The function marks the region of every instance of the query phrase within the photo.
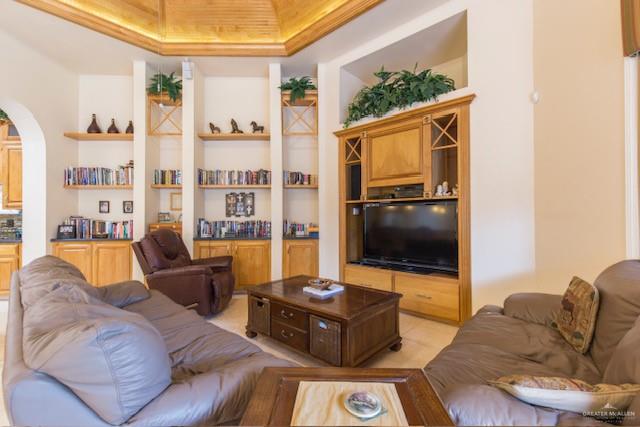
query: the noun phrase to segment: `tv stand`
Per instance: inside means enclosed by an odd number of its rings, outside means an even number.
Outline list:
[[[382,261],[364,259],[359,261],[353,262],[353,264],[376,268],[412,273],[424,275],[430,275],[437,274],[449,276],[455,278],[459,277],[458,276],[457,272],[450,271],[406,264],[394,263],[389,263]]]

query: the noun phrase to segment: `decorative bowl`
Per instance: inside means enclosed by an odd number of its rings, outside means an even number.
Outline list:
[[[382,405],[380,400],[377,395],[366,391],[358,391],[345,396],[344,405],[348,412],[361,419],[368,419],[376,416],[382,411]]]
[[[333,283],[333,281],[329,279],[317,278],[313,279],[311,279],[307,282],[310,286],[320,290],[325,290],[329,288]]]

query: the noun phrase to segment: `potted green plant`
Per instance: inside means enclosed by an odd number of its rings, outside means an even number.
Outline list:
[[[147,89],[148,94],[153,95],[160,95],[165,94],[174,102],[181,98],[182,86],[182,80],[178,80],[174,72],[168,75],[160,72],[156,74],[151,78],[151,82]]]
[[[8,115],[1,109],[0,110],[0,125],[4,125],[10,122]]]
[[[439,95],[455,90],[455,84],[454,80],[442,74],[433,73],[431,69],[427,69],[417,72],[417,64],[413,71],[404,70],[400,71],[386,71],[383,67],[373,75],[380,81],[369,87],[364,87],[357,93],[348,107],[347,117],[344,123],[345,129],[353,123],[366,117],[381,117],[395,108],[406,108],[417,102],[426,102],[437,99]]]
[[[311,80],[311,77],[307,76],[304,76],[300,78],[291,78],[286,82],[282,84],[279,88],[283,91],[290,91],[290,102],[293,103],[298,99],[304,99],[307,90],[313,90],[317,89]]]

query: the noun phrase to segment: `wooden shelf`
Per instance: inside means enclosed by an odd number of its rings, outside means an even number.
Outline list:
[[[65,132],[64,135],[65,137],[79,141],[133,141],[133,134],[120,133],[116,134],[104,133],[92,133],[70,132]]]
[[[318,185],[312,185],[294,184],[285,184],[284,187],[286,189],[318,189]]]
[[[201,140],[205,141],[218,140],[222,141],[226,140],[231,141],[238,141],[261,140],[270,140],[270,133],[214,133],[199,133],[198,135]]]
[[[158,189],[182,189],[182,185],[180,184],[153,184],[152,183],[151,188]]]
[[[173,101],[166,92],[161,95],[159,94],[147,94],[148,101],[158,104],[162,104],[164,106],[182,106],[182,100],[183,99],[179,98]]]
[[[133,189],[133,185],[129,184],[130,185],[64,185],[64,189],[71,189],[94,190],[105,190],[109,189],[122,190],[128,190]]]
[[[458,200],[458,196],[452,196],[438,197],[434,196],[434,197],[405,198],[376,199],[358,200],[349,200],[344,203],[349,204],[355,204],[374,203],[381,202],[385,203],[390,202],[396,202],[419,201],[446,200]]]
[[[282,106],[287,107],[317,106],[318,98],[318,90],[305,90],[305,97],[301,99],[296,99],[296,101],[292,103],[290,100],[291,90],[281,91]]]
[[[319,133],[315,132],[283,132],[283,136],[310,136],[317,137]]]
[[[254,185],[246,184],[248,185],[199,185],[199,188],[204,189],[271,189],[271,184],[266,185],[262,185],[258,184]]]

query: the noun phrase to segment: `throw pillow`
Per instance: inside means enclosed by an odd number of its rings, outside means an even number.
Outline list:
[[[560,311],[556,313],[555,318],[551,324],[575,350],[583,354],[587,352],[591,343],[595,326],[599,303],[599,296],[597,288],[581,279],[575,276],[571,281],[561,301],[561,307]]]
[[[517,398],[529,404],[578,413],[585,415],[597,414],[613,410],[622,411],[627,409],[636,395],[640,392],[640,384],[609,385],[605,384],[591,385],[581,380],[556,377],[540,377],[528,375],[511,375],[499,378],[494,381],[489,381],[490,384],[503,390]]]

